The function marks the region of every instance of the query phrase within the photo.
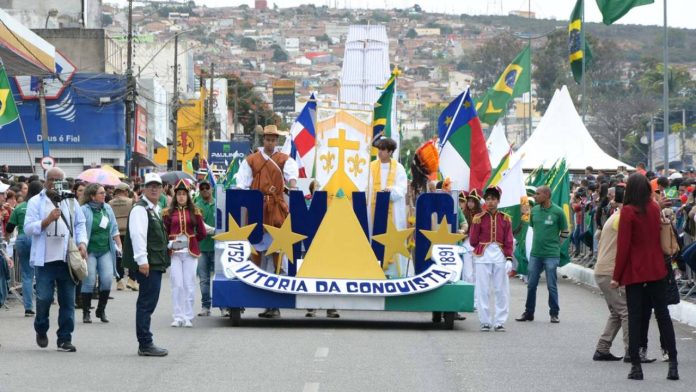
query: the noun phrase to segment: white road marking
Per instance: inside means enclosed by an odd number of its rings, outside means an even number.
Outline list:
[[[318,392],[319,390],[319,383],[315,382],[306,382],[303,388],[303,392]]]

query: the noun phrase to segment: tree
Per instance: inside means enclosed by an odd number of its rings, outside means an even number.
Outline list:
[[[331,39],[326,33],[321,36],[317,36],[316,39],[319,42],[326,42],[330,43],[331,41]]]
[[[532,77],[536,85],[537,104],[536,109],[543,113],[548,105],[556,89],[560,86],[564,84],[571,86],[570,79],[566,76],[564,79],[564,75],[563,67],[568,58],[567,47],[567,33],[563,30],[557,30],[548,36],[545,43],[542,48],[534,48],[532,55],[533,68]],[[570,72],[569,65],[566,74]]]
[[[288,55],[283,49],[278,46],[275,46],[273,55],[272,60],[272,61],[277,62],[284,62],[288,61],[289,56]]]
[[[410,39],[416,38],[418,34],[417,33],[414,28],[410,28],[405,36]]]
[[[265,126],[263,125],[274,124],[280,126],[282,119],[273,112],[268,103],[264,102],[262,96],[254,90],[253,84],[242,80],[236,75],[225,75],[228,82],[227,104],[229,108],[235,109],[234,101],[237,99],[237,118],[245,134],[253,136],[254,129],[256,125]],[[235,86],[237,86],[236,90],[237,94],[235,97]]]
[[[255,51],[257,50],[257,46],[256,42],[253,38],[247,37],[243,37],[240,43],[241,47],[246,49],[250,51]]]
[[[488,40],[481,46],[476,48],[471,58],[476,59],[471,65],[472,70],[477,77],[473,84],[479,94],[485,93],[495,82],[505,68],[522,49],[523,43],[519,40],[507,34],[496,36]]]

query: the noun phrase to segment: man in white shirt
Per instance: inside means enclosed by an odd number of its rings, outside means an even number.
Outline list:
[[[59,307],[57,338],[58,351],[75,353],[76,349],[72,342],[72,333],[74,328],[75,284],[71,277],[66,259],[69,238],[72,235],[83,258],[87,258],[87,240],[84,215],[73,195],[66,197],[67,184],[64,182],[65,174],[60,168],[54,167],[46,172],[44,190],[39,194],[28,201],[24,226],[25,234],[32,237],[30,264],[35,267],[36,279],[36,316],[34,324],[37,344],[43,349],[48,346],[49,312],[53,299],[53,293],[56,288]]]
[[[143,197],[133,207],[129,216],[123,251],[123,266],[131,271],[135,271],[135,277],[139,285],[138,297],[136,305],[136,334],[139,345],[138,355],[145,356],[163,357],[169,354],[167,350],[154,345],[152,334],[150,330],[151,316],[157,305],[160,293],[162,275],[170,264],[170,258],[167,246],[168,242],[167,235],[161,217],[161,211],[158,203],[162,190],[162,181],[159,175],[155,173],[146,173],[144,183]]]

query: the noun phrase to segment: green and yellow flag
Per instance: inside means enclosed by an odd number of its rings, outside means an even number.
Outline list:
[[[654,0],[596,0],[598,6],[602,14],[604,24],[609,25],[621,18],[633,8],[635,7],[654,3]]]
[[[501,160],[496,168],[492,173],[488,180],[484,189],[494,186],[498,186],[498,184],[510,167],[510,158],[512,151],[509,151]]]
[[[584,16],[584,0],[577,0],[576,4],[571,15],[568,30],[568,41],[570,66],[576,83],[580,83],[583,76],[583,57],[585,64],[585,70],[592,59],[592,54],[590,48],[585,39],[583,20]]]
[[[0,64],[0,127],[12,122],[18,119],[18,112],[10,86],[6,71],[3,65]]]
[[[527,45],[504,70],[492,88],[489,89],[484,97],[477,102],[476,108],[480,121],[492,125],[505,113],[508,104],[511,99],[529,91],[530,85],[530,49]]]

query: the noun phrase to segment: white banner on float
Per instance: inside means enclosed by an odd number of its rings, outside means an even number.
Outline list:
[[[262,289],[287,294],[320,295],[373,296],[397,296],[417,294],[435,289],[451,281],[454,282],[460,280],[463,264],[459,255],[461,247],[449,245],[433,245],[433,264],[426,270],[418,275],[400,279],[378,280],[345,279],[337,278],[302,278],[272,274],[262,270],[249,260],[250,246],[247,241],[231,241],[225,243],[220,259],[224,274],[229,279],[236,278],[247,284]]]

